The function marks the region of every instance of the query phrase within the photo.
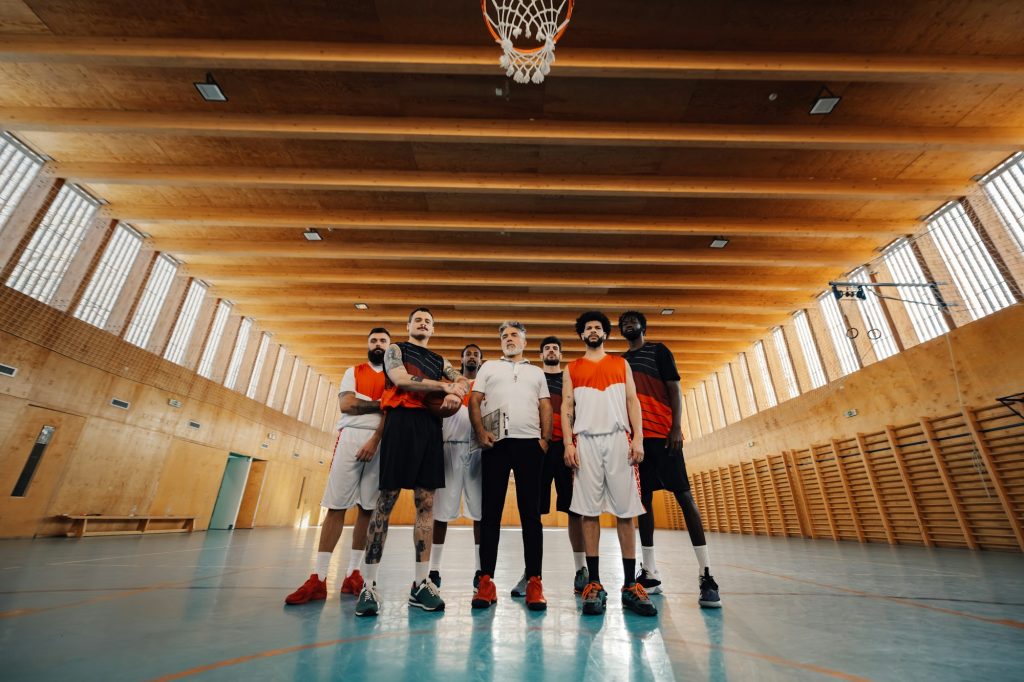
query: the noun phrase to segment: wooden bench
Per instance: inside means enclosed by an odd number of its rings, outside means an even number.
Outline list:
[[[72,524],[67,536],[80,538],[86,536],[115,535],[134,535],[148,533],[169,533],[194,532],[195,517],[177,516],[144,516],[92,515],[61,515],[60,518],[71,520]],[[111,525],[122,525],[135,524],[136,528],[129,530],[110,530]],[[182,525],[180,527],[164,528],[166,527],[154,528],[149,527],[155,522],[159,525],[169,522]]]

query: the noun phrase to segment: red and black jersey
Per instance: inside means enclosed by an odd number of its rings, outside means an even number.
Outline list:
[[[545,376],[550,394],[550,400],[553,412],[553,424],[552,441],[561,441],[563,437],[561,425],[561,415],[560,413],[562,401],[563,379],[563,374],[561,371],[556,373],[549,373],[545,372]]]
[[[668,438],[672,424],[672,410],[666,382],[681,380],[672,353],[664,344],[648,342],[638,349],[625,352],[623,356],[630,365],[642,409],[644,436],[650,438]]]
[[[395,344],[400,348],[405,369],[412,376],[417,376],[431,380],[438,381],[443,380],[444,358],[438,354],[420,346],[407,342],[399,342]],[[387,376],[385,384],[385,390],[381,399],[381,407],[386,410],[397,407],[416,408],[425,408],[423,400],[427,394],[420,392],[409,392],[399,389]]]

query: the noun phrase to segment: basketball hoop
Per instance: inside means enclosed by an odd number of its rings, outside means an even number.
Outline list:
[[[542,83],[555,59],[555,46],[567,27],[573,11],[574,0],[481,0],[481,7],[485,20],[485,24],[496,42],[501,46],[503,53],[498,63],[506,70],[506,74],[518,83]],[[534,48],[517,47],[512,41],[519,38],[534,39],[542,45]]]

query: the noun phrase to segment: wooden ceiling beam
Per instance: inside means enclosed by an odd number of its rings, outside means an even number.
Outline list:
[[[494,144],[537,144],[548,145],[833,149],[1015,151],[1024,146],[1024,128],[976,128],[893,126],[751,125],[535,120],[501,120],[278,114],[122,111],[116,110],[70,108],[0,107],[0,127],[16,131],[115,133],[261,138]]]
[[[522,173],[457,173],[437,171],[419,171],[231,166],[184,166],[161,164],[134,164],[103,162],[50,162],[45,169],[51,175],[79,183],[160,186],[214,187],[393,192],[427,192],[593,196],[687,197],[900,200],[932,199],[941,200],[966,194],[970,187],[970,180],[846,180],[786,178],[696,177],[648,175],[546,175]]]
[[[133,224],[179,226],[267,228],[343,228],[353,230],[457,231],[491,233],[628,234],[762,236],[804,237],[818,239],[824,237],[895,237],[914,232],[920,224],[913,220],[890,220],[817,218],[729,217],[691,217],[612,215],[607,216],[496,213],[484,214],[421,212],[354,211],[338,209],[232,207],[138,206],[116,203],[103,208],[110,214]]]
[[[504,77],[499,63],[500,51],[481,26],[479,46],[444,45],[363,44],[320,42],[132,37],[96,37],[8,35],[0,45],[0,61],[209,69],[214,68],[414,73],[467,74]],[[996,81],[1021,82],[1024,78],[1024,57],[1008,56],[750,52],[723,52],[577,48],[561,47],[555,69],[559,77],[725,79],[760,80],[885,81]]]
[[[163,238],[146,241],[155,249],[185,257],[186,262],[223,264],[233,258],[271,256],[283,259],[291,257],[349,260],[396,260],[407,263],[422,261],[452,261],[486,263],[585,263],[627,265],[646,265],[701,264],[813,268],[850,267],[858,257],[867,255],[863,250],[837,251],[755,248],[732,246],[722,249],[703,248],[699,249],[607,248],[577,248],[561,246],[525,246],[501,244],[490,245],[475,243],[446,244],[376,243],[346,243],[340,239],[309,242],[297,235],[295,241],[281,242],[194,238]]]
[[[369,330],[374,325],[367,325],[365,330],[349,325],[337,325],[334,331],[304,329],[280,331],[273,334],[274,341],[279,343],[331,347],[350,347],[365,344]],[[746,341],[751,335],[749,331],[730,330],[711,327],[673,329],[655,326],[656,320],[648,320],[648,337],[653,341],[687,344],[691,343],[722,342],[728,343]],[[432,339],[455,339],[460,341],[498,343],[497,324],[485,325],[466,325],[462,326],[442,325],[435,329]],[[536,349],[542,338],[553,335],[558,337],[567,345],[576,338],[570,328],[567,333],[566,326],[532,325],[528,326],[528,348]],[[405,326],[390,328],[395,340],[405,340]],[[613,337],[619,336],[618,331],[613,328]]]

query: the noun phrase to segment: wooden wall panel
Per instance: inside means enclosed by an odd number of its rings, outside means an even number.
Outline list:
[[[217,496],[228,458],[223,450],[195,443],[174,439],[171,444],[169,452],[158,475],[158,483],[151,505],[143,513],[168,516],[177,515],[196,516],[195,527],[198,531],[207,528]]]

